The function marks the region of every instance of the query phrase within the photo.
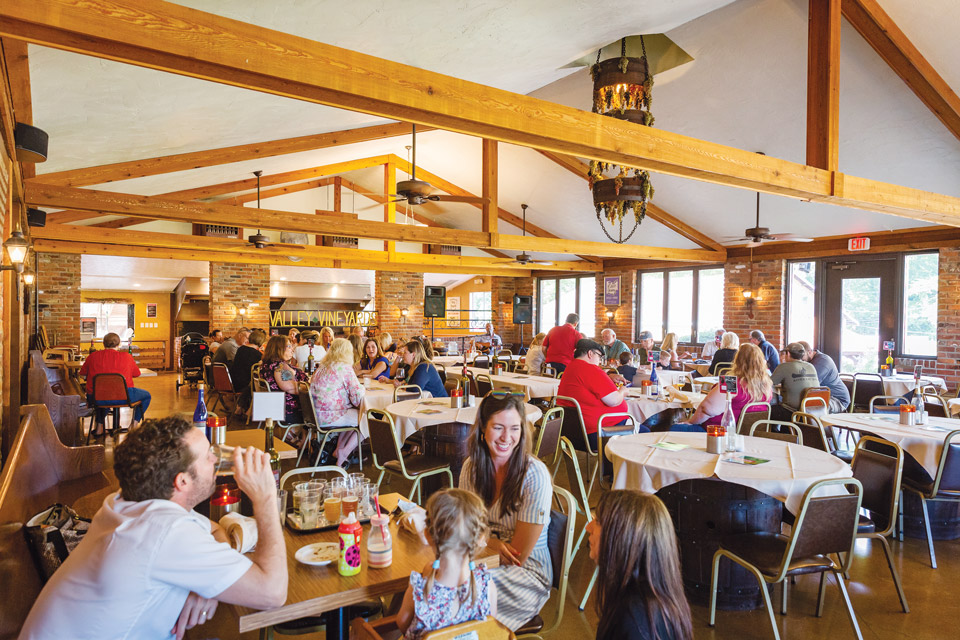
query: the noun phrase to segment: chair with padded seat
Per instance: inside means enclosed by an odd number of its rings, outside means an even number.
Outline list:
[[[870,398],[868,405],[868,413],[889,413],[894,414],[899,413],[899,405],[906,402],[902,396],[884,395],[878,395]]]
[[[870,516],[860,514],[856,538],[880,540],[904,613],[910,613],[899,574],[896,568],[887,537],[893,534],[896,529],[903,467],[903,451],[897,444],[865,434],[858,442],[851,465],[853,477],[861,482],[863,489],[862,507]]]
[[[801,396],[799,410],[806,413],[821,416],[829,414],[829,406],[831,397],[830,388],[820,386],[818,387],[810,387],[804,390]]]
[[[491,377],[487,374],[476,374],[474,378],[476,384],[477,394],[478,397],[482,398],[494,390],[494,385]]]
[[[468,640],[472,639],[495,640],[516,640],[516,635],[492,616],[488,616],[483,620],[466,622],[429,632],[422,636],[422,640]],[[370,622],[360,619],[356,619],[351,622],[351,637],[355,640],[383,640],[387,638],[396,638],[399,631],[396,615]]]
[[[821,480],[810,486],[804,494],[798,514],[789,536],[771,532],[742,533],[723,537],[713,558],[709,618],[709,626],[715,627],[717,591],[721,559],[725,558],[743,567],[757,578],[772,628],[775,640],[780,639],[777,621],[766,585],[780,583],[782,588],[781,614],[787,614],[787,578],[803,574],[820,573],[820,582],[816,610],[817,617],[822,616],[827,572],[833,573],[845,604],[849,618],[857,638],[863,640],[843,577],[845,566],[834,561],[830,555],[846,554],[847,562],[851,558],[855,542],[863,490],[860,481],[850,478]],[[838,490],[843,492],[839,495],[830,495]],[[831,489],[824,496],[824,489]]]
[[[859,411],[864,412],[869,411],[869,406],[872,398],[876,396],[880,396],[886,393],[883,383],[883,377],[878,374],[872,373],[855,373],[853,376],[853,392],[851,395],[851,413]]]
[[[483,355],[477,355],[474,359],[470,366],[476,368],[489,369],[490,360],[489,356]]]
[[[418,385],[410,384],[403,384],[394,389],[393,399],[394,403],[410,400],[418,400],[423,398],[423,391]]]
[[[841,381],[847,389],[848,395],[851,400],[846,411],[847,412],[853,412],[853,404],[855,380],[854,379],[853,374],[845,373],[839,373],[838,376]]]
[[[105,433],[109,432],[114,439],[122,430],[120,423],[120,409],[126,407],[132,410],[141,405],[142,401],[131,401],[128,395],[126,380],[121,373],[101,373],[94,375],[92,381],[88,383],[88,395],[92,395],[94,399],[94,409],[105,411],[111,415],[112,420],[110,429],[105,429]],[[94,432],[94,424],[87,433],[87,445]]]
[[[749,434],[754,423],[763,420],[770,421],[771,413],[771,405],[767,402],[753,402],[746,404],[742,409],[737,424],[737,435],[745,435]]]
[[[444,387],[448,394],[448,395],[452,395],[453,392],[461,388],[461,380],[450,377],[444,382]]]
[[[414,481],[408,496],[410,500],[416,492],[418,503],[422,504],[421,480],[426,477],[442,474],[446,474],[450,487],[454,486],[453,477],[449,461],[436,457],[424,455],[402,455],[401,446],[392,417],[384,411],[376,409],[368,409],[367,414],[371,450],[374,467],[381,471],[376,481],[379,488],[386,472]]]
[[[749,435],[753,437],[758,437],[779,440],[803,446],[803,436],[798,426],[792,423],[788,422],[773,420],[757,420],[751,427]],[[780,431],[772,431],[771,427],[779,427]]]
[[[947,401],[937,393],[923,393],[922,397],[924,404],[924,409],[930,417],[935,417],[946,418],[950,417]]]
[[[564,411],[563,407],[553,407],[545,411],[539,422],[539,428],[535,440],[533,451],[534,456],[542,460],[551,469],[557,465],[560,448],[560,442]]]
[[[556,618],[548,628],[544,628],[544,621],[540,613],[516,630],[516,638],[541,638],[556,631],[562,622],[570,569],[573,559],[573,539],[575,530],[577,506],[575,498],[568,490],[554,485],[553,490],[554,498],[560,505],[561,511],[551,510],[551,518],[548,527],[547,544],[550,554],[553,572],[551,587],[557,590]]]
[[[909,492],[917,496],[921,502],[921,512],[928,544],[928,549],[931,566],[936,570],[937,566],[927,502],[960,502],[960,441],[954,443],[955,439],[960,440],[960,430],[953,430],[945,436],[944,441],[936,474],[932,482],[928,483],[913,478],[909,475],[903,478],[902,488],[905,492]]]
[[[791,418],[791,422],[796,425],[802,434],[803,442],[804,446],[812,447],[824,452],[832,454],[836,451],[833,441],[829,438],[823,425],[819,417],[803,412],[797,411],[792,414]]]

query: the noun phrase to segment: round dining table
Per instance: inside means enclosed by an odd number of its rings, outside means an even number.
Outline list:
[[[472,425],[475,421],[478,408],[478,402],[472,406],[459,409],[453,409],[449,398],[410,400],[390,404],[386,409],[393,419],[398,437],[401,441],[414,434],[419,430],[429,426],[447,423],[459,423]],[[534,405],[526,404],[526,418],[529,427],[542,416],[542,411]]]
[[[691,392],[682,392],[682,398],[648,396],[639,388],[630,388],[627,393],[626,400],[628,412],[640,423],[657,414],[672,409],[690,408],[694,409],[699,406],[706,394]]]
[[[369,433],[366,413],[368,409],[386,410],[388,406],[394,403],[394,392],[396,388],[392,382],[382,382],[371,380],[369,384],[365,389],[364,397],[361,403],[360,410],[360,429],[362,434],[365,438],[369,437]],[[422,391],[423,398],[428,399],[433,398],[429,391]],[[449,399],[447,403],[449,406]]]

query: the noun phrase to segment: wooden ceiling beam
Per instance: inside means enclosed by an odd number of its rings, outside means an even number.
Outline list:
[[[148,176],[239,162],[334,147],[409,134],[411,125],[404,123],[391,123],[366,127],[235,146],[110,164],[42,174],[38,177],[38,181],[65,186],[86,186]],[[433,129],[426,126],[424,131]]]
[[[26,42],[7,38],[0,38],[0,43],[5,61],[13,106],[16,121],[32,125],[33,121],[32,106],[32,95],[30,79],[28,52],[28,46]],[[27,162],[21,164],[24,181],[35,176],[36,164]]]
[[[806,152],[806,164],[830,171],[838,171],[839,131],[839,86],[841,26],[841,0],[809,0],[807,91]]]
[[[867,42],[947,128],[955,136],[960,140],[960,97],[925,58],[879,4],[876,0],[842,0],[842,14]]]
[[[498,141],[484,138],[481,142],[482,149],[481,168],[481,180],[482,186],[481,193],[483,200],[481,207],[482,215],[481,228],[485,233],[498,234],[499,185],[498,158]]]

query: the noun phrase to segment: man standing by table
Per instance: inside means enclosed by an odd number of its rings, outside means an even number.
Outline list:
[[[120,350],[120,335],[110,332],[103,337],[104,349],[90,353],[79,370],[79,375],[86,377],[88,390],[87,399],[88,406],[94,406],[94,396],[95,376],[104,373],[117,373],[123,375],[127,388],[127,397],[129,402],[141,402],[134,409],[134,417],[130,428],[136,428],[140,423],[151,401],[151,394],[145,390],[134,387],[133,378],[141,376],[141,371],[130,353]],[[95,416],[95,435],[101,435],[104,429],[106,409],[97,408]],[[105,403],[100,406],[108,406],[112,403]],[[113,425],[116,430],[120,425]]]
[[[829,409],[829,413],[840,413],[846,411],[850,404],[851,399],[849,390],[839,377],[839,373],[835,363],[829,355],[818,351],[805,342],[799,342],[805,350],[804,360],[813,365],[816,370],[820,386],[829,387],[831,396]]]
[[[573,359],[577,343],[582,337],[577,328],[579,321],[579,315],[572,313],[566,317],[565,324],[555,327],[549,331],[542,345],[545,356],[546,365],[551,367],[558,373],[563,372]]]
[[[620,362],[620,355],[623,353],[629,353],[629,349],[625,343],[617,339],[615,332],[611,329],[607,328],[601,332],[601,336],[603,344],[604,354],[604,362],[609,363],[613,362],[613,366],[619,366]]]
[[[85,537],[44,587],[25,622],[20,636],[22,640],[54,638],[127,638],[150,639],[182,638],[184,631],[211,618],[219,601],[257,608],[273,608],[285,604],[288,584],[286,551],[277,510],[276,488],[267,453],[252,448],[236,450],[234,459],[236,484],[252,502],[258,530],[257,549],[248,557],[229,547],[223,529],[191,509],[211,496],[215,487],[216,459],[203,432],[180,418],[147,421],[116,448],[114,467],[121,491],[108,496],[95,516]]]

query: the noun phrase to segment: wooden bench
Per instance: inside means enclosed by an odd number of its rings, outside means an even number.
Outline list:
[[[81,415],[90,415],[81,409],[85,406],[85,398],[78,395],[62,395],[55,392],[53,385],[58,384],[60,389],[70,389],[60,369],[52,369],[46,365],[39,351],[30,351],[31,366],[28,371],[28,404],[42,404],[46,406],[62,443],[69,446],[80,444],[83,436],[81,424]]]
[[[21,423],[0,477],[0,585],[4,585],[4,593],[0,600],[0,640],[16,638],[27,615],[42,587],[42,581],[32,558],[23,529],[25,521],[56,502],[74,506],[80,515],[91,517],[107,495],[116,489],[116,482],[111,471],[104,472],[104,446],[69,447],[62,444],[45,405],[26,405],[21,408]]]

